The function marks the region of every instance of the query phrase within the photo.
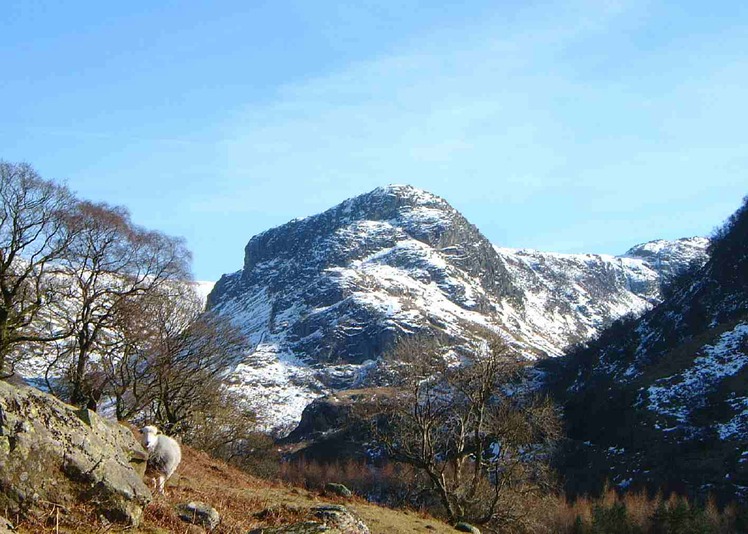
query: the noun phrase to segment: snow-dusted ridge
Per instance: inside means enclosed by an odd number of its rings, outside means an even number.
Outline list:
[[[445,200],[411,186],[393,185],[348,200],[320,214],[298,219],[256,235],[247,243],[243,270],[222,277],[209,297],[209,307],[229,316],[250,337],[252,348],[231,374],[230,385],[255,400],[270,426],[288,428],[297,422],[305,405],[322,394],[367,383],[367,372],[399,336],[426,331],[448,335],[455,342],[469,337],[473,328],[493,329],[529,359],[560,355],[568,344],[586,339],[615,318],[630,312],[640,313],[659,300],[661,282],[692,260],[704,262],[706,240],[694,238],[633,249],[623,256],[555,254],[497,248]],[[651,250],[660,254],[656,263],[647,255]]]

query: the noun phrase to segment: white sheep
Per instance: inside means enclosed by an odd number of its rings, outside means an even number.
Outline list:
[[[158,428],[154,426],[146,426],[141,431],[143,435],[143,444],[147,451],[148,455],[146,474],[152,476],[154,480],[154,487],[160,494],[164,494],[164,490],[165,482],[173,475],[181,460],[181,449],[179,443],[171,437],[161,434]]]

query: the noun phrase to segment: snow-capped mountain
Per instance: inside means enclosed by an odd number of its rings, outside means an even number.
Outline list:
[[[444,199],[409,186],[388,186],[344,202],[319,215],[293,221],[253,237],[246,246],[243,270],[221,277],[208,299],[209,307],[231,317],[247,334],[253,347],[230,375],[230,384],[255,399],[270,425],[287,427],[299,420],[303,408],[313,399],[333,390],[352,388],[364,382],[368,371],[399,336],[422,332],[440,333],[459,343],[479,328],[496,331],[529,359],[560,355],[568,345],[587,338],[611,321],[629,312],[640,313],[660,300],[660,284],[693,262],[705,262],[707,239],[695,238],[639,245],[623,256],[554,254],[497,248]]]
[[[549,362],[551,381],[564,404],[571,435],[581,446],[573,455],[586,474],[585,479],[591,481],[590,465],[599,464],[606,478],[623,487],[639,484],[692,492],[703,495],[714,492],[728,498],[736,496],[748,497],[748,307],[748,202],[730,220],[713,244],[710,260],[699,270],[689,273],[676,281],[664,302],[638,319],[624,322],[607,331],[588,347],[573,352],[563,361]]]

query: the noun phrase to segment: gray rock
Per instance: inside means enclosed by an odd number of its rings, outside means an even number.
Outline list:
[[[481,531],[476,527],[468,523],[464,522],[459,522],[454,526],[455,530],[462,532],[467,532],[473,534],[481,534]]]
[[[326,493],[346,498],[352,497],[352,493],[346,486],[342,484],[329,482],[325,485],[324,489]]]
[[[66,506],[80,501],[95,505],[98,513],[111,521],[133,525],[139,525],[143,509],[153,497],[134,467],[145,452],[129,430],[122,426],[104,419],[91,411],[81,418],[81,413],[52,396],[28,387],[16,387],[0,381],[0,456],[0,509],[22,514],[41,512],[41,501]]]
[[[311,521],[301,522],[290,525],[271,527],[264,527],[252,530],[249,534],[315,534],[319,533],[334,534],[370,534],[369,529],[358,516],[344,506],[328,504],[315,507],[309,510],[319,521]]]
[[[178,504],[175,508],[181,520],[189,523],[202,526],[208,530],[214,530],[220,522],[220,515],[215,509],[205,503],[197,501],[190,501],[192,502]]]
[[[327,526],[339,529],[341,531],[350,534],[369,534],[370,532],[365,523],[354,513],[345,507],[340,505],[323,505],[312,508],[312,513]]]

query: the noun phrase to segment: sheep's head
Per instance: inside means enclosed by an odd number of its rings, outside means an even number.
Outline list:
[[[154,426],[145,426],[141,431],[143,438],[143,444],[146,449],[150,450],[156,445],[157,441],[157,437],[160,432],[158,428]]]

